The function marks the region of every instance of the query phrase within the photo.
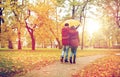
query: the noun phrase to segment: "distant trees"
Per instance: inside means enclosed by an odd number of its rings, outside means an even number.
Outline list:
[[[102,31],[104,34],[107,40],[108,46],[109,47],[111,47],[116,44],[120,44],[120,39],[119,41],[120,35],[120,0],[110,0],[112,1],[106,0],[100,0],[98,3],[99,7],[100,6],[102,7],[100,8],[103,14],[101,18],[103,21],[102,20],[103,26]]]

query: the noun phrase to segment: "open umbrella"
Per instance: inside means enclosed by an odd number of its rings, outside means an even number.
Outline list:
[[[66,23],[68,23],[70,27],[73,26],[79,27],[80,25],[80,21],[74,19],[70,19],[65,21],[64,21],[63,25]]]

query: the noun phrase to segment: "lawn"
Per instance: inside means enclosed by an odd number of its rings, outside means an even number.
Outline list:
[[[34,69],[41,69],[43,67],[53,63],[56,61],[59,61],[60,58],[61,50],[57,49],[39,49],[34,51],[28,50],[18,50],[20,51],[16,50],[0,50],[0,76],[4,77],[8,77],[12,76],[11,77],[15,74],[23,74],[28,72]],[[114,54],[118,52],[120,51],[118,50],[114,50],[110,49],[112,50],[104,49],[88,50],[82,50],[78,49],[77,53],[77,57],[92,55],[103,54]]]

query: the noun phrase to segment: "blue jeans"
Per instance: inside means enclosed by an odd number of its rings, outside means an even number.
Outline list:
[[[65,60],[69,59],[68,58],[69,45],[65,45],[67,46],[63,46],[62,51],[61,57],[64,57],[65,54]]]
[[[72,55],[76,56],[77,47],[71,47],[71,52],[70,57],[74,56]]]

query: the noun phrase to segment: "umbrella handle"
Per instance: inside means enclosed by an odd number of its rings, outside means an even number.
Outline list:
[[[80,24],[75,28],[77,29],[80,25]]]

